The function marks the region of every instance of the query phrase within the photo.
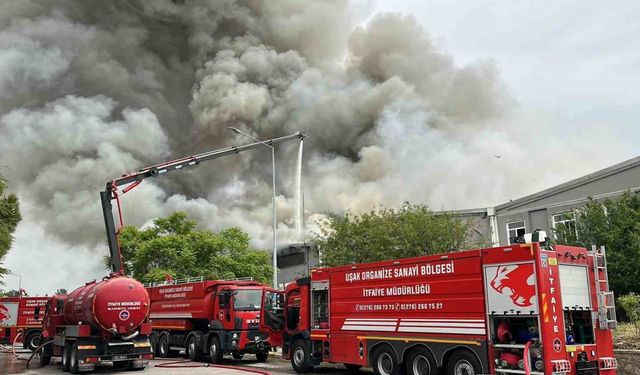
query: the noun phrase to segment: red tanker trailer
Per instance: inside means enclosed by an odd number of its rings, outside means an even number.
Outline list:
[[[75,373],[92,370],[100,363],[113,362],[114,366],[130,369],[143,369],[152,357],[148,336],[151,332],[151,325],[145,321],[149,311],[149,297],[142,284],[133,279],[117,275],[113,275],[98,282],[90,282],[66,295],[55,295],[47,302],[43,323],[43,343],[52,343],[43,347],[41,355],[41,363],[45,365],[49,364],[53,356],[60,356],[64,371]],[[36,318],[40,312],[36,309]]]

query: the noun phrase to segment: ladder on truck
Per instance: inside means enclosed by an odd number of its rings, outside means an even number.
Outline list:
[[[608,274],[605,247],[603,246],[597,247],[592,245],[593,264],[598,310],[597,312],[599,329],[615,329],[617,325],[614,292],[609,289]]]

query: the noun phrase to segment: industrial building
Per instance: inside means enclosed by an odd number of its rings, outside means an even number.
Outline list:
[[[297,278],[309,275],[309,270],[320,265],[320,256],[318,248],[315,244],[309,243],[295,243],[278,250],[277,262],[278,272],[278,282],[280,287],[284,287],[285,284],[295,280]]]
[[[452,211],[460,217],[471,219],[474,223],[471,234],[475,239],[486,238],[494,246],[502,246],[509,245],[512,238],[540,229],[553,236],[554,230],[559,224],[575,228],[575,209],[585,204],[588,199],[603,200],[616,197],[627,191],[636,192],[640,191],[640,157],[636,157],[601,170],[527,196],[504,203],[494,207],[466,210]]]

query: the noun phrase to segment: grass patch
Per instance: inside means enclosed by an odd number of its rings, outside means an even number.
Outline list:
[[[640,335],[637,334],[634,325],[630,323],[619,323],[616,330],[614,332],[614,348],[619,349],[633,349],[640,350]]]

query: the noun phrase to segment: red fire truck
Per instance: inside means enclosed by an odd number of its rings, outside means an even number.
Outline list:
[[[349,369],[371,366],[376,374],[395,375],[404,371],[408,374],[531,374],[540,375],[573,374],[614,374],[618,363],[613,356],[612,331],[616,324],[613,295],[609,290],[604,249],[591,249],[531,242],[521,244],[405,259],[314,269],[311,275],[287,286],[283,300],[283,314],[279,315],[277,307],[282,301],[273,301],[273,296],[267,296],[260,326],[274,334],[281,333],[283,340],[283,355],[300,374],[323,362],[344,363]]]
[[[115,274],[98,281],[89,282],[68,294],[58,295],[49,298],[44,311],[42,341],[40,361],[43,366],[50,364],[52,357],[60,357],[63,371],[69,371],[74,374],[94,370],[96,366],[106,362],[113,363],[114,367],[136,370],[144,369],[153,356],[149,339],[151,325],[146,322],[149,310],[149,297],[142,284],[133,279]],[[40,308],[35,308],[35,318],[39,318]]]
[[[196,278],[182,281],[178,280],[147,285],[147,290],[151,299],[150,320],[153,330],[150,340],[158,357],[172,357],[184,350],[191,361],[195,361],[204,356],[209,356],[211,363],[219,363],[225,353],[232,354],[235,359],[241,359],[244,354],[255,354],[258,361],[266,361],[272,344],[268,336],[259,330],[259,318],[262,297],[265,290],[276,291],[263,284],[249,280],[225,280],[213,281]]]
[[[40,344],[41,338],[41,319],[34,319],[34,312],[36,307],[43,308],[46,304],[49,297],[6,297],[0,299],[0,326],[2,329],[0,332],[0,341],[10,345],[14,340],[20,331],[22,340],[23,347],[34,351]]]

